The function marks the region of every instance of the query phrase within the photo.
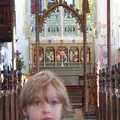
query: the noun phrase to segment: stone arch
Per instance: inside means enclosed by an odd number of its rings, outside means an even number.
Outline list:
[[[45,21],[45,20],[50,14],[52,12],[57,8],[61,6],[74,14],[74,17],[77,17],[77,23],[78,21],[79,25],[82,25],[83,21],[83,17],[82,13],[80,14],[79,15],[79,11],[74,9],[72,6],[68,6],[67,3],[63,3],[60,1],[61,2],[57,2],[52,5],[52,6],[47,9],[45,9],[43,10],[43,14],[41,15],[39,15],[39,26],[43,25]]]

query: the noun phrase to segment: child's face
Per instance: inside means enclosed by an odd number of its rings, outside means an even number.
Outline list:
[[[59,99],[57,95],[56,90],[52,85],[50,85],[47,87],[46,96],[48,100],[44,100],[43,93],[38,94],[38,96],[36,96],[36,100],[32,102],[34,103],[33,104],[29,106],[27,106],[24,112],[24,114],[28,116],[29,118],[29,120],[60,120],[62,115],[62,110],[63,106]]]

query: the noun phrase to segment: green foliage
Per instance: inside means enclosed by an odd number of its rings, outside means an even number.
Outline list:
[[[17,70],[21,70],[24,66],[24,61],[23,57],[19,56],[17,56],[16,61],[16,68]]]

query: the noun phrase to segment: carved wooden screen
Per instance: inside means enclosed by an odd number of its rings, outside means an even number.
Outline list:
[[[44,64],[44,49],[41,47],[39,47],[38,56],[39,54],[39,62],[40,64]]]
[[[39,60],[39,64],[43,64],[44,62],[44,49],[41,47],[39,47],[38,52]],[[36,63],[36,50],[35,45],[32,49],[32,60],[34,66]]]
[[[88,89],[87,87],[88,91],[88,95],[86,99],[88,99],[88,113],[92,114],[96,114],[96,109],[97,111],[96,107],[97,109],[97,79],[96,81],[97,77],[96,74],[89,74],[87,75]]]
[[[86,47],[86,52],[87,56],[86,54],[87,59],[87,63],[90,63],[91,61],[91,51],[90,47]],[[80,62],[83,63],[84,59],[83,55],[84,51],[83,52],[83,47],[81,47],[80,50]]]

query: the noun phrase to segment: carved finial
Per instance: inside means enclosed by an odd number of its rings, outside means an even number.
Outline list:
[[[63,0],[59,0],[59,1],[61,4]]]
[[[87,0],[83,0],[82,7],[82,8],[85,13],[89,13],[90,11],[89,5],[89,1]]]

